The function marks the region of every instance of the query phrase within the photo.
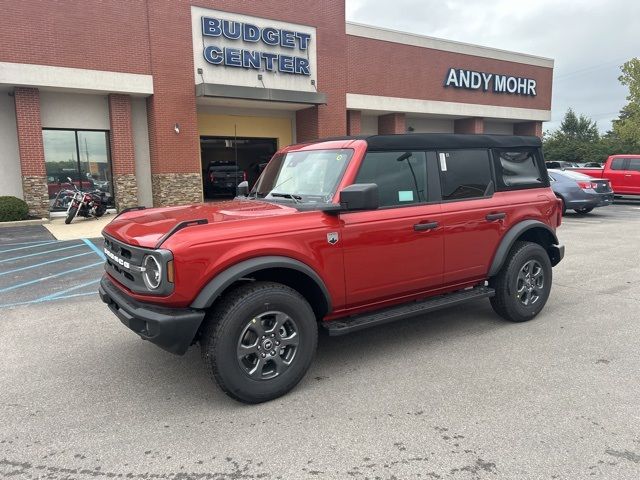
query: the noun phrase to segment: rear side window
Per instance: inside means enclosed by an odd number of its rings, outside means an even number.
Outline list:
[[[529,150],[519,149],[507,150],[499,149],[494,151],[496,177],[498,184],[498,189],[506,189],[538,187],[546,185],[539,167],[539,157],[535,150]]]
[[[630,159],[629,161],[629,165],[628,170],[633,171],[640,171],[640,159]]]
[[[439,151],[438,155],[441,177],[442,200],[458,200],[484,197],[492,177],[488,150],[456,150],[452,151]]]
[[[610,169],[613,170],[623,170],[625,158],[616,158],[612,161]]]
[[[414,152],[392,151],[390,152],[368,152],[363,160],[362,164],[356,178],[355,183],[374,183],[378,185],[379,195],[379,203],[381,207],[398,206],[425,202],[427,197],[426,189],[427,181],[427,164],[425,152]]]

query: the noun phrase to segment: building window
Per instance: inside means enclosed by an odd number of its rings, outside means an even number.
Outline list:
[[[45,129],[43,133],[43,138],[48,190],[51,211],[65,211],[75,186],[83,190],[99,190],[107,193],[109,206],[113,205],[113,187],[111,167],[111,162],[108,145],[108,131],[70,130]]]
[[[442,200],[457,200],[484,197],[486,193],[492,177],[488,150],[456,150],[445,152],[438,152],[441,176]]]
[[[425,202],[427,197],[426,187],[427,167],[426,154],[421,152],[390,151],[392,152],[370,152],[366,154],[356,178],[355,183],[374,183],[378,185],[380,207],[400,206]]]

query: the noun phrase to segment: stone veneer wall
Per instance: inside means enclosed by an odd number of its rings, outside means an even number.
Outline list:
[[[138,206],[137,186],[137,182],[135,174],[125,174],[121,175],[114,175],[114,191],[116,208],[118,212],[130,207]]]
[[[50,206],[48,194],[47,177],[41,176],[23,176],[22,179],[24,201],[29,205],[29,215],[40,218],[48,218],[49,214]]]
[[[152,174],[153,203],[155,207],[181,205],[193,203],[198,203],[203,201],[202,178],[200,173],[186,173],[182,174],[176,173],[167,173],[165,174]]]

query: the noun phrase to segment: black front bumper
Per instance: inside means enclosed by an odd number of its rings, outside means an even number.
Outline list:
[[[162,307],[136,301],[128,296],[115,286],[111,280],[105,275],[101,280],[99,288],[99,294],[102,300],[120,320],[126,326],[142,338],[151,342],[165,350],[178,355],[183,355],[193,341],[205,315],[205,311],[188,308],[177,309]]]

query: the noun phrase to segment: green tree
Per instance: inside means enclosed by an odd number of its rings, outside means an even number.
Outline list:
[[[602,161],[608,156],[601,139],[596,122],[584,115],[578,115],[570,108],[566,113],[558,129],[543,135],[543,146],[545,157],[549,160],[579,162],[587,162]]]
[[[631,148],[636,153],[640,151],[640,59],[636,57],[624,63],[621,67],[622,74],[619,77],[619,81],[629,89],[629,93],[627,96],[628,103],[622,109],[618,118],[612,122],[612,129],[609,133],[610,138],[625,148]],[[620,153],[633,153],[628,151]]]
[[[559,130],[561,134],[570,139],[593,142],[599,140],[599,134],[596,122],[592,120],[584,115],[577,116],[573,110],[569,108],[564,117]]]

